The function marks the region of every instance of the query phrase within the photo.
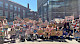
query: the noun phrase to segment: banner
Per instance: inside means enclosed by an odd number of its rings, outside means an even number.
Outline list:
[[[78,29],[79,27],[79,21],[78,20],[74,20],[71,25],[72,28],[74,29]]]
[[[62,36],[63,34],[63,32],[61,31],[52,31],[51,34],[51,36]]]

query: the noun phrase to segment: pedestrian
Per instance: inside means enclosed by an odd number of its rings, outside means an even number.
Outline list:
[[[64,38],[68,37],[68,33],[65,31],[63,31],[63,36]]]

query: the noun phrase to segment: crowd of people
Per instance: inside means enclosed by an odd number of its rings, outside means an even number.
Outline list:
[[[16,32],[15,33],[16,38],[19,38],[20,39],[20,38],[24,38],[24,39],[30,40],[30,39],[33,40],[33,39],[38,39],[38,38],[41,38],[41,39],[53,39],[56,38],[57,39],[57,38],[61,38],[61,39],[67,38],[70,39],[70,36],[73,36],[73,29],[71,29],[71,25],[70,25],[71,23],[68,22],[63,22],[64,23],[48,22],[47,21],[43,23],[43,22],[34,21],[31,23],[31,22],[27,22],[27,23],[24,21],[22,22],[22,25],[21,24],[19,25],[19,22],[17,22],[17,24],[14,27],[16,28],[14,29]],[[52,32],[55,32],[56,33],[56,31],[61,31],[61,33],[57,33],[62,35],[59,36],[57,35],[57,36],[55,35],[55,36],[52,36]],[[80,29],[78,27],[77,30],[74,31],[75,33],[80,32]],[[19,28],[17,29],[17,28]],[[21,23],[21,22],[20,22]],[[40,31],[41,30],[41,31]]]
[[[39,20],[40,21],[34,21],[36,20],[32,21],[26,21],[22,20],[22,21],[15,20],[14,22],[13,20],[13,26],[12,24],[11,28],[9,32],[7,32],[7,28],[3,28],[3,31],[7,33],[5,36],[8,37],[8,35],[10,35],[10,39],[13,40],[17,39],[15,38],[22,40],[20,41],[24,41],[24,39],[29,40],[34,40],[41,39],[45,40],[46,39],[50,40],[51,38],[51,40],[56,39],[63,39],[67,38],[71,40],[73,40],[69,37],[75,35],[72,33],[79,33],[80,31],[80,29],[79,28],[75,29],[74,28],[74,32],[72,27],[71,24],[73,23],[69,22],[61,22],[57,23],[54,21],[49,22],[47,21],[43,22]],[[4,25],[9,25],[6,23],[4,23]]]

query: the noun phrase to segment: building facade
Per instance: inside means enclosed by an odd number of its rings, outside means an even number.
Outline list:
[[[38,20],[39,19],[38,14],[38,12],[32,11],[31,11],[27,13],[27,18],[31,19],[32,20]]]
[[[70,16],[74,14],[75,18],[79,17],[80,12],[79,14],[80,10],[80,6],[79,3],[80,5],[80,0],[37,0],[37,6],[38,12],[40,16],[38,17],[40,17],[44,20],[42,21],[46,20],[50,21],[54,19],[55,18],[65,18],[65,16]]]
[[[15,2],[8,0],[0,0],[0,16],[7,16],[5,17],[9,20],[11,20],[15,19],[16,16],[21,17],[19,18],[23,18],[22,19],[27,17],[27,13],[30,12],[30,9],[23,6]]]

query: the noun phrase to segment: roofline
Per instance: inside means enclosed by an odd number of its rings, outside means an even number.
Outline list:
[[[13,3],[15,3],[19,5],[28,9],[30,10],[32,10],[16,2],[9,0],[7,0]]]

